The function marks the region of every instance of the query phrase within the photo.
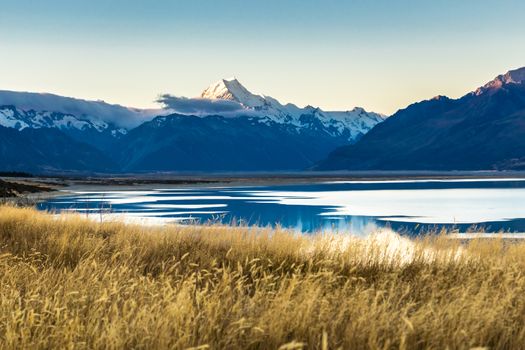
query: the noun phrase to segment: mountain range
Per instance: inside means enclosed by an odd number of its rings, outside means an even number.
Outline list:
[[[388,117],[356,107],[348,111],[332,112],[309,106],[301,108],[293,104],[283,104],[269,96],[253,94],[236,79],[223,79],[211,85],[194,99],[162,94],[158,100],[164,108],[144,110],[109,104],[102,101],[88,101],[48,94],[0,91],[0,171],[112,173],[195,171],[201,172],[228,171],[358,170],[525,170],[525,67],[498,76],[488,83],[457,99],[440,96],[413,104]]]
[[[235,79],[225,79],[211,85],[197,98],[184,98],[164,94],[159,99],[165,108],[144,110],[109,104],[102,101],[89,101],[47,94],[6,91],[0,91],[0,170],[40,172],[145,172],[168,171],[259,171],[300,170],[311,166],[324,158],[337,147],[354,143],[377,124],[383,122],[385,116],[358,108],[340,112],[327,112],[311,106],[300,108],[292,104],[283,105],[273,98],[251,93]]]
[[[341,147],[330,154],[328,158],[313,167],[318,170],[511,170],[525,170],[525,68],[520,68],[498,76],[480,88],[457,99],[452,99],[442,96],[413,104],[397,112],[375,127],[355,144]]]

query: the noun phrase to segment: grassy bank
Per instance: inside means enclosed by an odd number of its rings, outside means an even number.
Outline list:
[[[490,240],[474,240],[462,246],[458,241],[436,238],[413,242],[387,234],[365,240],[322,237],[295,237],[284,232],[219,227],[149,228],[112,223],[97,224],[78,217],[55,218],[32,210],[0,206],[0,349],[38,348],[105,348],[118,349],[141,348],[261,349],[338,348],[427,349],[486,347],[495,348],[521,348],[525,342],[525,244]]]
[[[5,198],[13,197],[17,197],[26,194],[42,192],[48,192],[53,190],[51,187],[42,185],[40,184],[24,182],[16,181],[7,181],[0,179],[0,201]]]

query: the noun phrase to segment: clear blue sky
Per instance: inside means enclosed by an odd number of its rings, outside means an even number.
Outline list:
[[[405,1],[385,0],[260,0],[156,0],[152,1],[126,0],[0,0],[0,89],[49,92],[140,107],[154,106],[155,97],[162,92],[192,97],[219,78],[235,76],[250,90],[300,105],[312,104],[327,109],[347,109],[357,105],[379,112],[390,113],[412,102],[440,94],[457,97],[510,69],[525,66],[525,1],[463,0]]]

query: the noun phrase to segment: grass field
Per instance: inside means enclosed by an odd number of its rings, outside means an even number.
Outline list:
[[[496,349],[520,349],[525,342],[525,243],[496,240],[474,240],[464,243],[441,236],[413,241],[385,232],[367,239],[353,239],[341,236],[295,236],[284,231],[214,226],[154,228],[90,222],[77,216],[55,217],[32,210],[2,206],[0,210],[0,349],[132,349],[196,348],[203,349],[366,349],[465,349],[477,347]]]

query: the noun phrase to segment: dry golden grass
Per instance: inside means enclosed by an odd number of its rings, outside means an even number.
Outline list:
[[[501,240],[475,240],[462,246],[459,242],[438,237],[401,245],[397,253],[387,253],[380,240],[348,240],[326,237],[297,237],[285,232],[223,227],[149,228],[112,223],[98,224],[73,216],[57,218],[29,209],[0,206],[0,349],[98,349],[163,348],[236,349],[298,349],[303,348],[342,349],[459,349],[482,347],[498,349],[523,348],[525,341],[525,244],[517,242],[510,244]]]

